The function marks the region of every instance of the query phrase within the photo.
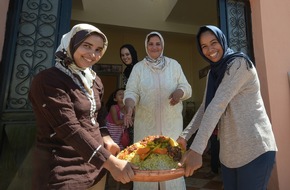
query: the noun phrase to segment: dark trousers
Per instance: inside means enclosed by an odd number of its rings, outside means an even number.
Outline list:
[[[210,147],[211,161],[211,171],[217,174],[219,170],[220,165],[219,154],[220,145],[219,142],[217,135],[215,135],[213,134],[210,139],[210,143],[211,143]]]
[[[223,182],[224,186],[224,190],[265,190],[267,189],[267,185],[275,162],[275,158],[276,152],[274,151],[270,151],[263,154],[254,160],[247,164],[241,167],[237,168],[227,168],[226,166],[222,165],[221,164]]]

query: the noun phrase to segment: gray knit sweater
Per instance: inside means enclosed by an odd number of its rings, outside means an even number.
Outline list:
[[[215,127],[218,124],[220,143],[220,160],[223,165],[232,168],[240,167],[250,162],[262,154],[268,151],[277,151],[275,139],[273,134],[272,127],[266,112],[260,91],[260,85],[257,73],[255,68],[250,69],[248,68],[244,58],[236,58],[229,70],[229,73],[226,73],[222,81],[217,90],[215,95],[205,112],[204,111],[205,96],[202,103],[194,117],[180,136],[187,140],[198,130],[195,139],[189,148],[200,154],[203,154],[209,139]]]

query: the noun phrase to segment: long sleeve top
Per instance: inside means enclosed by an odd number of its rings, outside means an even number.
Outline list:
[[[102,166],[111,153],[105,149],[102,136],[109,135],[107,129],[101,127],[106,126],[105,119],[106,115],[103,111],[101,104],[101,99],[103,95],[103,84],[98,76],[93,84],[94,93],[97,111],[93,114],[97,121],[94,125],[90,117],[90,112],[91,104],[87,97],[68,75],[54,67],[38,73],[32,82],[29,97],[35,113],[37,130],[36,135],[34,171],[35,178],[34,185],[34,189],[87,189],[91,185],[103,177],[105,170],[102,170]],[[94,150],[97,153],[93,156]]]
[[[161,70],[153,69],[146,63],[146,59],[144,59],[135,65],[130,76],[126,87],[124,99],[130,98],[134,100],[136,106],[134,120],[134,141],[140,140],[149,135],[157,135],[161,134],[177,138],[181,132],[183,127],[182,107],[182,102],[181,102],[174,106],[169,105],[170,100],[169,98],[172,92],[173,92],[177,89],[181,89],[184,93],[184,94],[181,100],[185,100],[191,97],[191,87],[186,78],[179,63],[175,60],[167,57],[165,57],[165,67]]]
[[[207,145],[208,140],[216,126],[218,123],[218,130],[220,141],[220,159],[221,163],[230,168],[236,168],[244,165],[250,162],[262,154],[268,151],[276,151],[277,149],[275,139],[273,133],[271,124],[266,112],[260,91],[260,85],[257,73],[255,68],[248,69],[244,58],[236,58],[230,68],[229,73],[225,73],[224,77],[216,92],[214,97],[204,112],[205,96],[202,103],[194,117],[180,136],[187,140],[197,131],[195,138],[189,148],[200,154],[203,153]]]

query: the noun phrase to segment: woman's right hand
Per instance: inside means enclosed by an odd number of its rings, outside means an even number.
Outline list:
[[[133,126],[133,115],[135,104],[134,100],[130,98],[128,98],[124,100],[125,104],[125,109],[124,122],[124,126],[128,127]]]
[[[104,164],[104,166],[111,174],[114,179],[123,183],[124,184],[129,182],[133,179],[134,175],[134,173],[133,169],[138,169],[138,167],[124,160],[121,160],[112,155],[108,158],[108,159]]]
[[[126,114],[124,116],[124,126],[129,127],[133,125],[133,117],[132,119],[133,112],[133,108],[129,106],[127,108],[125,105]]]
[[[180,147],[184,150],[186,150],[187,144],[187,142],[184,138],[180,137],[175,141],[180,145]]]
[[[112,136],[106,135],[108,136],[103,136],[104,146],[107,150],[111,152],[111,154],[115,155],[116,156],[120,151],[120,146],[119,148],[118,144],[115,143],[111,137]]]

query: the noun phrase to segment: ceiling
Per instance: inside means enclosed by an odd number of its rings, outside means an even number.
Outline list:
[[[109,25],[114,26],[154,30],[173,32],[177,33],[194,34],[200,25],[209,24],[217,24],[218,20],[217,11],[217,0],[72,0],[73,3],[72,8],[72,20]]]

